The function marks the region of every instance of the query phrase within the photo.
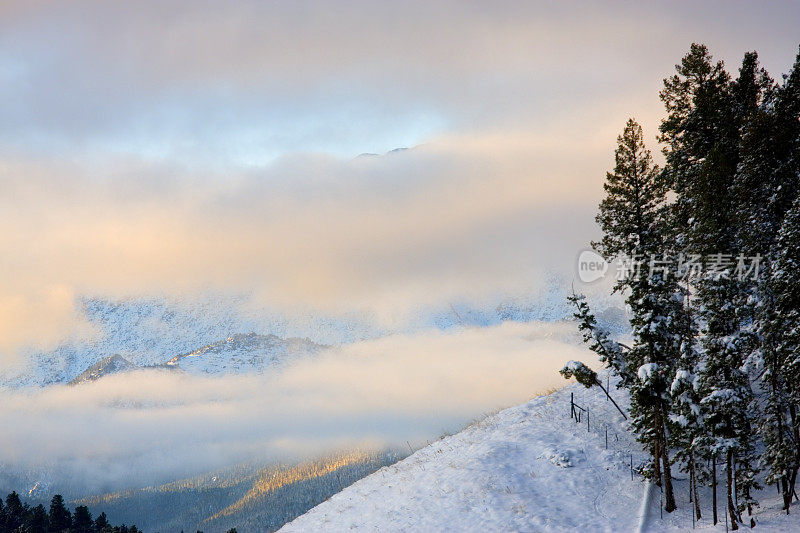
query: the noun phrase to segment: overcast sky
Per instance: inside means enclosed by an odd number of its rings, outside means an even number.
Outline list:
[[[47,345],[69,334],[92,334],[74,309],[74,297],[86,294],[116,297],[196,292],[207,288],[248,292],[267,303],[320,310],[361,308],[386,317],[415,305],[519,291],[541,281],[544,269],[569,270],[578,251],[594,236],[592,219],[605,172],[612,164],[615,139],[629,115],[640,119],[652,144],[662,109],[656,93],[692,41],[703,42],[734,71],[744,51],[755,49],[774,77],[790,68],[800,45],[800,4],[793,2],[302,2],[4,2],[0,2],[0,339],[0,352],[7,355],[32,342]],[[365,152],[382,154],[399,146],[413,149],[378,157],[356,157]]]

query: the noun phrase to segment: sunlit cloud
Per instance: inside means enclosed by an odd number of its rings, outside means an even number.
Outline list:
[[[343,160],[331,157],[299,156],[278,161],[266,169],[225,176],[170,173],[169,168],[137,166],[151,178],[120,184],[112,177],[118,167],[105,167],[101,170],[25,164],[7,165],[2,179],[11,195],[4,201],[0,221],[12,230],[0,236],[1,247],[19,252],[4,258],[9,276],[0,286],[15,287],[25,297],[19,304],[33,306],[39,285],[65,286],[75,294],[102,294],[112,297],[149,294],[186,294],[211,288],[251,294],[257,301],[277,308],[345,312],[356,308],[385,318],[451,300],[488,298],[540,287],[550,270],[567,270],[592,223],[584,176],[571,172],[572,191],[564,193],[566,168],[558,185],[550,175],[560,171],[535,158],[504,160],[435,143],[384,157]],[[57,332],[66,333],[63,322],[52,322]],[[65,175],[80,188],[64,186]],[[158,183],[158,176],[169,176],[167,183]]]
[[[653,147],[662,105],[656,96],[660,83],[693,40],[702,40],[733,69],[745,50],[758,49],[763,63],[772,73],[785,72],[795,53],[797,5],[769,11],[751,2],[647,4],[616,3],[573,5],[514,1],[499,9],[478,2],[338,3],[335,11],[314,2],[269,3],[141,2],[133,4],[88,1],[79,3],[7,2],[0,4],[0,267],[0,366],[25,346],[48,348],[65,338],[93,336],[73,299],[87,294],[110,298],[192,294],[206,290],[242,292],[268,307],[322,312],[355,311],[387,323],[427,305],[518,294],[542,283],[549,271],[570,272],[576,253],[596,234],[592,218],[619,129],[631,114],[639,118]],[[377,157],[358,157],[362,152],[383,153],[400,146],[412,149]]]

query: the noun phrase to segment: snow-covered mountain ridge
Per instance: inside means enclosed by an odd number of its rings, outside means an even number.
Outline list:
[[[421,532],[460,531],[684,531],[693,529],[686,479],[675,469],[678,510],[662,517],[659,490],[643,480],[635,470],[649,458],[625,427],[625,422],[600,390],[573,385],[490,416],[459,433],[433,443],[401,461],[359,481],[280,529],[285,533],[313,531],[402,531]],[[800,531],[800,520],[796,511],[790,517],[782,513],[773,486],[756,495],[762,504],[755,517],[760,531]],[[700,491],[700,502],[706,514],[693,526],[698,529],[725,530],[724,522],[714,527],[710,520],[710,491]],[[580,423],[570,417],[570,395],[583,410]],[[622,391],[611,393],[622,406],[629,404]]]
[[[283,339],[275,335],[259,335],[255,333],[248,334],[234,334],[221,341],[212,343],[187,353],[175,356],[162,366],[176,367],[188,372],[199,373],[262,372],[266,369],[279,367],[297,358],[315,354],[326,347],[306,339],[296,338]]]
[[[159,365],[141,367],[133,364],[118,354],[107,357],[93,365],[68,383],[72,385],[93,381],[110,374],[144,368],[160,368],[179,370],[194,374],[257,373],[280,368],[303,357],[312,356],[326,347],[304,339],[296,338],[283,339],[274,335],[259,335],[252,332],[248,334],[234,334],[220,341],[214,342],[187,353],[177,355]]]
[[[88,382],[95,381],[107,375],[114,373],[122,372],[138,368],[126,359],[118,354],[115,354],[103,359],[90,367],[70,382],[71,385]]]
[[[301,339],[313,352],[320,345],[338,345],[385,336],[389,334],[468,327],[489,327],[505,322],[558,321],[570,317],[572,312],[566,301],[566,285],[555,279],[542,288],[525,295],[481,303],[458,302],[418,309],[400,322],[389,327],[368,314],[317,315],[312,313],[287,315],[265,309],[254,309],[246,297],[213,295],[185,301],[158,299],[134,299],[113,301],[97,298],[83,298],[79,305],[86,320],[97,333],[92,339],[69,339],[54,347],[44,350],[29,349],[14,367],[0,367],[0,388],[37,387],[72,381],[95,365],[103,365],[106,358],[117,355],[136,367],[149,367],[162,365],[179,355],[186,355],[206,349],[217,354],[213,364],[201,365],[183,356],[181,365],[190,371],[225,372],[258,366],[248,355],[239,355],[237,363],[223,364],[222,352],[233,354],[233,342],[227,342],[252,332],[285,339]],[[598,318],[616,332],[627,328],[625,313],[615,301],[597,302]]]

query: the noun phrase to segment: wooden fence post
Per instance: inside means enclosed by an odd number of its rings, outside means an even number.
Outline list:
[[[574,397],[574,393],[571,393],[570,400],[570,415],[571,419],[575,417]]]

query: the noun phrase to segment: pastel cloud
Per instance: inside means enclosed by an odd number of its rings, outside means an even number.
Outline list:
[[[717,55],[734,65],[744,51],[756,48],[773,75],[786,70],[795,55],[798,5],[786,3],[767,10],[752,2],[643,4],[611,3],[568,6],[546,2],[511,2],[500,8],[477,2],[337,2],[336,10],[326,3],[100,2],[75,3],[5,2],[0,7],[0,246],[0,361],[27,344],[49,346],[66,336],[94,334],[74,311],[69,297],[88,294],[112,297],[191,293],[209,288],[251,293],[272,305],[322,310],[361,309],[388,318],[427,303],[518,292],[540,282],[549,269],[569,273],[576,252],[594,236],[593,213],[619,128],[631,113],[639,117],[652,140],[660,113],[659,84],[693,39],[705,41]],[[404,144],[417,148],[385,157],[352,159],[361,152],[383,152]]]

